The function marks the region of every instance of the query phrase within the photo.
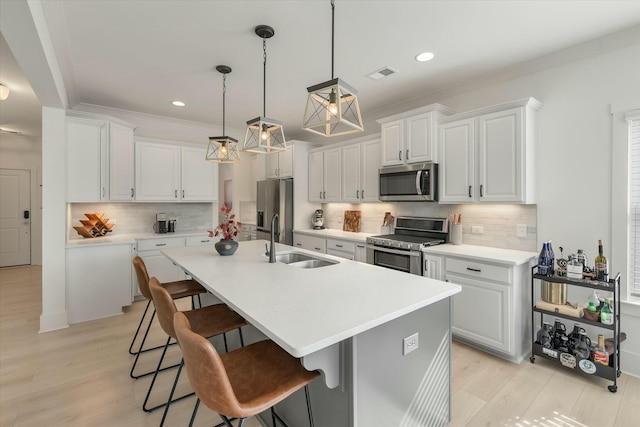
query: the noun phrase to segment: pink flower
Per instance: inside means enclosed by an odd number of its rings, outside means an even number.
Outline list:
[[[222,223],[218,225],[214,231],[209,231],[209,236],[212,237],[221,234],[223,239],[228,240],[232,239],[237,235],[240,230],[242,226],[241,222],[235,221],[235,215],[231,213],[231,208],[227,207],[224,203],[220,209],[223,214],[224,219]]]

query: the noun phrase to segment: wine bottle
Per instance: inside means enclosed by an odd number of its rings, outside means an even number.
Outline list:
[[[608,266],[607,259],[603,253],[603,245],[602,240],[598,240],[598,255],[595,259],[595,265],[596,279],[600,281],[608,281]]]

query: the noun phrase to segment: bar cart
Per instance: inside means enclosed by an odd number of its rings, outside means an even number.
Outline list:
[[[573,279],[557,275],[549,276],[537,274],[537,266],[532,267],[531,286],[532,316],[531,320],[532,338],[532,354],[530,358],[531,363],[535,363],[535,357],[539,356],[555,362],[587,376],[592,375],[611,380],[613,384],[608,386],[608,390],[614,394],[617,390],[617,378],[621,375],[620,364],[620,276],[620,272],[614,278],[607,281],[602,281],[586,279]],[[588,359],[581,359],[569,353],[565,353],[555,349],[546,348],[536,342],[535,319],[536,312],[540,314],[540,326],[542,326],[545,315],[569,320],[578,321],[583,324],[612,331],[614,343],[613,351],[609,356],[609,365],[607,366],[594,362]],[[536,280],[558,283],[565,283],[569,286],[575,286],[594,289],[613,293],[613,299],[612,303],[614,308],[613,324],[609,325],[584,318],[578,318],[558,312],[536,307],[534,293]]]

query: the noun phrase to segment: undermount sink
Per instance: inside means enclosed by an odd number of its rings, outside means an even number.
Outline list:
[[[339,262],[323,258],[315,257],[305,254],[297,252],[289,252],[287,253],[276,254],[276,261],[295,267],[302,268],[317,268],[336,264]]]

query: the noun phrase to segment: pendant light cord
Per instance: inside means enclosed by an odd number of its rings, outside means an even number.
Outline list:
[[[266,117],[266,67],[267,59],[266,44],[266,40],[267,39],[263,38],[263,117]]]
[[[331,78],[333,81],[334,77],[334,36],[335,8],[335,4],[334,0],[331,0],[332,18],[332,24],[331,45]]]
[[[226,74],[223,74],[223,115],[223,130],[222,134],[225,135],[226,135],[225,128],[225,115],[226,95]]]

